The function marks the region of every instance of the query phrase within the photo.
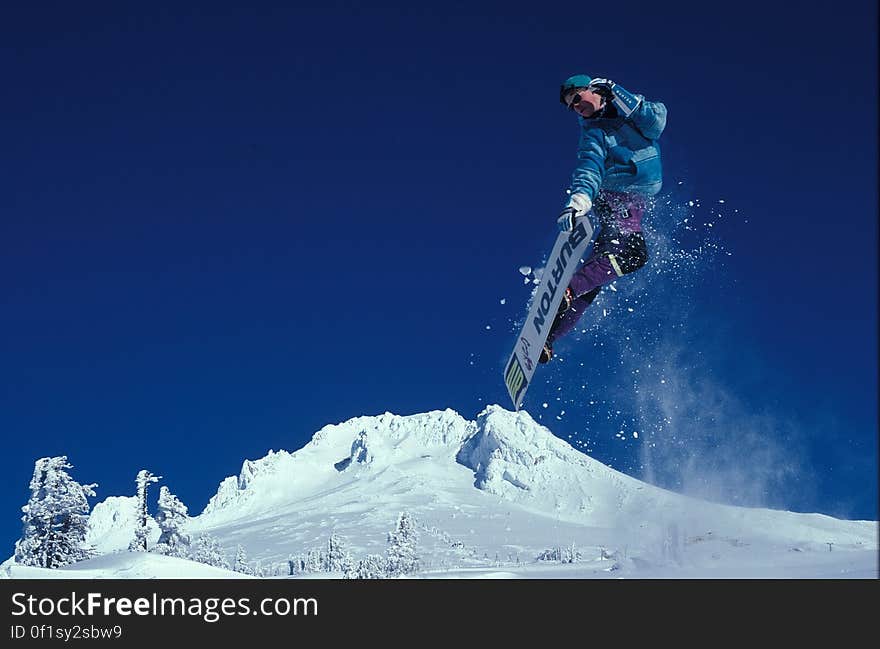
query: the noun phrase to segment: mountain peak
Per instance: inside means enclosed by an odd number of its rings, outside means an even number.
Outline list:
[[[579,517],[586,513],[611,516],[615,514],[596,499],[596,494],[641,489],[641,483],[594,460],[559,438],[524,411],[513,412],[494,404],[486,406],[472,422],[450,409],[401,416],[388,412],[375,416],[363,416],[322,427],[303,448],[291,453],[285,451],[271,452],[259,460],[245,460],[239,476],[225,479],[202,513],[239,516],[255,507],[261,509],[328,488],[338,482],[387,471],[417,480],[419,472],[455,471],[455,465],[471,470],[471,487],[520,503],[548,511],[564,511],[569,516]],[[618,503],[627,498],[615,495],[600,501]]]
[[[201,514],[214,514],[239,508],[252,499],[256,491],[261,493],[260,501],[274,500],[323,482],[337,474],[355,467],[376,465],[384,467],[438,452],[454,455],[464,441],[474,433],[476,425],[449,408],[411,415],[398,415],[388,412],[374,416],[359,416],[337,424],[328,424],[316,432],[305,446],[292,453],[285,451],[269,451],[267,455],[257,460],[245,460],[238,476],[231,476],[222,481],[216,493]]]
[[[568,543],[589,546],[604,560],[606,545],[639,553],[639,561],[666,561],[689,543],[736,548],[748,547],[743,536],[785,548],[785,544],[797,544],[798,550],[834,543],[836,547],[876,547],[873,523],[844,523],[820,516],[743,509],[700,501],[667,491],[616,471],[572,447],[524,411],[512,412],[498,405],[488,405],[471,422],[451,409],[402,416],[387,412],[324,426],[299,451],[270,451],[263,458],[244,461],[239,475],[226,478],[201,515],[187,520],[187,531],[194,536],[204,532],[216,533],[232,548],[245,530],[254,530],[248,550],[261,559],[280,562],[295,548],[317,547],[332,531],[357,542],[362,554],[381,553],[402,510],[410,513],[417,522],[425,549],[437,561],[461,565],[494,555],[535,557],[553,544]],[[131,499],[119,499],[92,510],[95,536],[126,531],[125,538],[108,537],[102,548],[126,548],[133,528]],[[483,530],[479,542],[474,530]]]
[[[371,439],[387,445],[397,446],[404,442],[411,445],[434,446],[460,442],[472,424],[455,411],[448,408],[444,410],[437,410],[405,416],[393,414],[389,412],[376,416],[363,416],[353,418],[341,423],[326,425],[313,435],[309,446],[319,447],[338,444],[344,439],[348,445],[359,434],[364,433]]]

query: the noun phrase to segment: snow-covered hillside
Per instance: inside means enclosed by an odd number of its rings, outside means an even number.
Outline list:
[[[389,414],[358,418],[323,428],[300,450],[270,452],[261,459],[244,461],[240,475],[224,479],[203,512],[188,521],[187,531],[194,537],[207,532],[220,540],[231,561],[238,545],[263,566],[284,566],[289,558],[326,545],[331,532],[345,540],[355,558],[384,553],[388,535],[403,510],[414,516],[419,534],[420,577],[776,577],[877,577],[878,527],[875,521],[844,521],[821,515],[717,505],[660,489],[614,470],[580,452],[524,413],[490,405],[471,422],[450,409],[408,416]],[[105,553],[126,548],[132,534],[126,532],[128,499],[107,500],[93,508],[91,540]],[[562,548],[574,562],[535,561],[539,555],[552,556]],[[25,576],[17,566],[5,566],[12,576]]]
[[[184,577],[188,579],[245,579],[250,577],[239,573],[192,561],[150,553],[126,551],[104,555],[57,569],[49,569],[17,565],[6,562],[0,566],[0,578],[37,579],[177,579]]]

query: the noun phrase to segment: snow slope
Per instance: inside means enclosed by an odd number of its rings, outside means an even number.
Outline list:
[[[355,558],[382,553],[400,512],[407,511],[415,518],[420,535],[421,578],[618,578],[778,578],[877,577],[878,526],[876,521],[845,521],[823,515],[727,506],[694,499],[647,484],[610,468],[570,446],[522,411],[516,413],[490,405],[471,422],[450,409],[402,417],[388,413],[325,426],[301,450],[270,452],[262,459],[244,461],[240,475],[224,479],[203,512],[189,521],[187,531],[194,536],[207,531],[219,539],[231,560],[238,544],[245,548],[249,559],[283,572],[288,558],[325,545],[332,531],[344,539]],[[126,549],[130,535],[107,523],[113,509],[125,508],[125,498],[94,507],[93,540],[104,552]],[[131,552],[87,563],[116,561],[107,568],[119,577],[127,558],[134,563],[129,570],[168,575],[167,557],[142,558]],[[571,552],[575,562],[536,561],[536,556],[558,548]],[[17,577],[23,567],[3,565]]]
[[[187,560],[150,553],[124,551],[101,556],[57,569],[48,569],[17,565],[7,561],[0,566],[0,578],[35,579],[177,579],[184,577],[188,579],[237,579],[252,578],[242,574]]]

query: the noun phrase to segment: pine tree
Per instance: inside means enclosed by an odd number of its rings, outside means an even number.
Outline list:
[[[358,565],[352,561],[347,563],[344,571],[343,572],[343,579],[358,579]]]
[[[371,554],[359,561],[355,569],[351,572],[346,572],[345,578],[368,579],[384,579],[387,575],[387,561],[380,555]]]
[[[213,566],[226,569],[230,568],[228,561],[225,557],[222,546],[219,543],[216,538],[207,533],[202,535],[196,540],[194,549],[191,558],[192,560]]]
[[[324,563],[323,553],[319,550],[313,548],[308,551],[304,561],[303,571],[310,573],[318,572],[322,570]]]
[[[165,555],[186,558],[190,555],[191,539],[189,535],[181,531],[182,526],[188,521],[187,508],[166,486],[161,486],[158,502],[156,520],[161,531],[155,551]]]
[[[249,575],[255,575],[255,570],[251,568],[247,561],[247,557],[244,549],[240,543],[237,547],[236,555],[232,569],[236,572]]]
[[[419,561],[416,554],[417,534],[412,517],[406,512],[402,512],[399,516],[396,529],[388,534],[387,563],[387,571],[390,576],[400,576],[414,572],[418,569]]]
[[[580,561],[582,555],[577,549],[574,541],[572,541],[571,545],[563,552],[561,561],[564,563],[572,563]]]
[[[89,497],[94,497],[97,484],[81,485],[72,479],[65,469],[73,468],[65,456],[37,459],[30,486],[31,496],[28,502],[22,509],[23,536],[15,545],[15,560],[20,564],[48,568],[58,568],[93,556],[93,550],[85,546],[85,539],[88,528]]]
[[[357,566],[351,554],[346,553],[343,558],[340,567],[342,573],[344,578],[352,578],[346,575],[351,575],[356,572]]]
[[[149,532],[148,523],[149,518],[147,508],[147,490],[150,483],[158,482],[161,476],[156,476],[147,470],[142,470],[138,472],[136,479],[137,491],[137,507],[138,517],[136,522],[135,537],[131,542],[129,546],[129,550],[134,551],[147,551],[147,538]]]
[[[334,572],[343,571],[346,564],[352,561],[348,550],[344,541],[335,532],[330,535],[328,542],[327,551],[323,557],[324,561],[323,570],[330,572]]]

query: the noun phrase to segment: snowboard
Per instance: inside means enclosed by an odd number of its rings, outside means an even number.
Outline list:
[[[593,229],[588,218],[584,216],[577,219],[573,231],[559,233],[531,302],[526,319],[504,371],[504,381],[516,412],[520,409],[527,390],[534,375],[538,360],[556,315],[565,290],[592,243]]]

